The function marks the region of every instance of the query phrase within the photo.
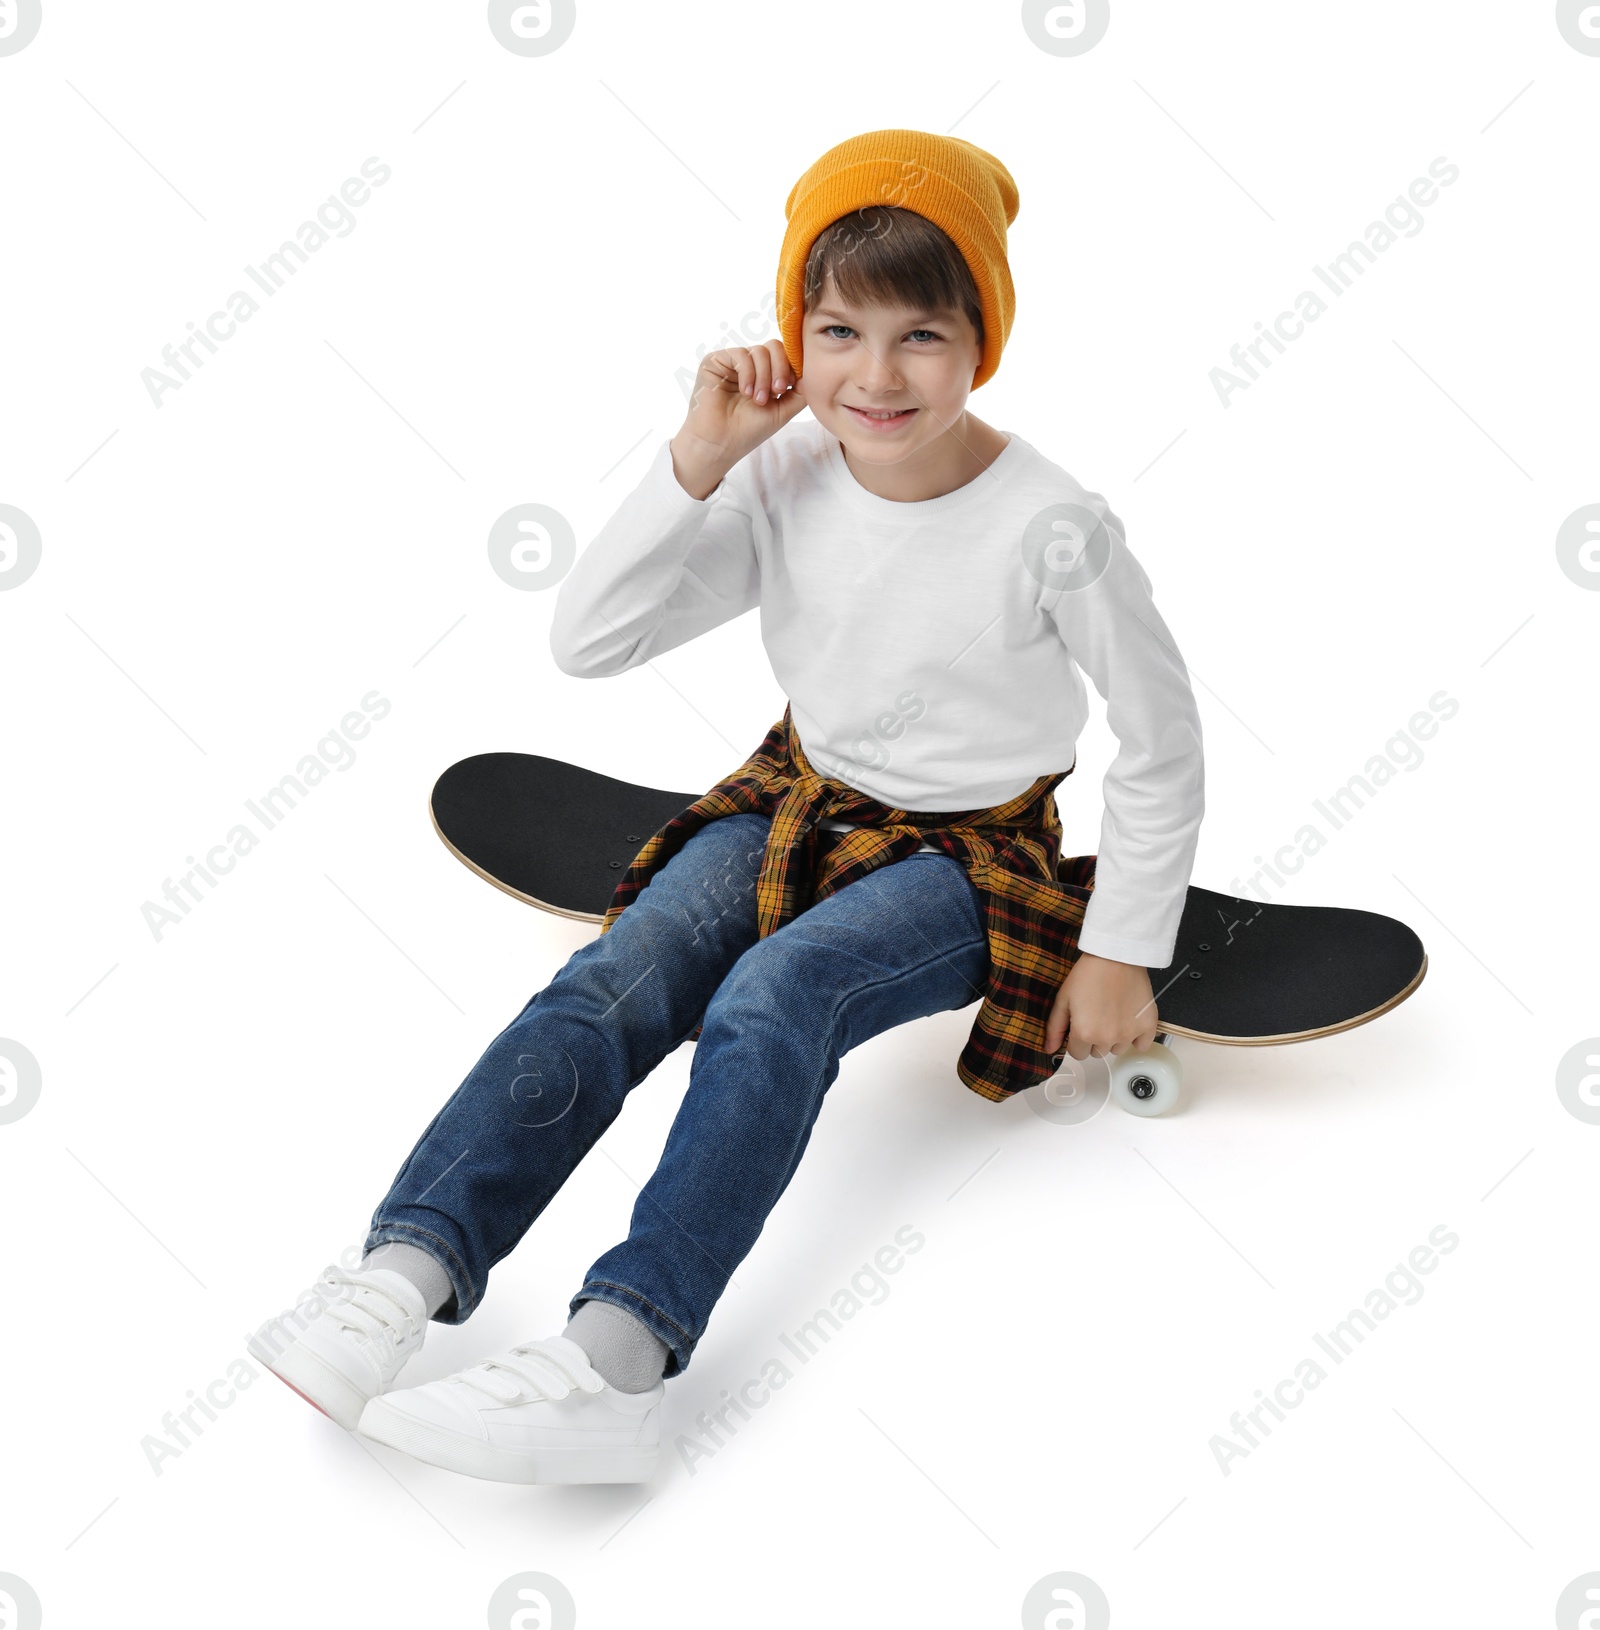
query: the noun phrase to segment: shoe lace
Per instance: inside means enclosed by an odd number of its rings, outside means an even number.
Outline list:
[[[323,1272],[320,1283],[333,1289],[339,1294],[325,1312],[337,1327],[351,1331],[387,1348],[392,1348],[404,1337],[415,1333],[416,1323],[411,1310],[391,1289],[363,1275],[352,1275],[336,1265],[329,1265]]]
[[[450,1378],[484,1393],[497,1402],[506,1404],[544,1398],[558,1401],[577,1389],[590,1394],[600,1392],[607,1384],[570,1339],[558,1336],[522,1343]]]

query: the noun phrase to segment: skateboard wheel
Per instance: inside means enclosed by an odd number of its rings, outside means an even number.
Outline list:
[[[1166,1114],[1180,1102],[1182,1085],[1182,1066],[1178,1056],[1161,1043],[1154,1043],[1146,1051],[1119,1054],[1109,1059],[1112,1097],[1122,1109],[1139,1116],[1150,1117]]]

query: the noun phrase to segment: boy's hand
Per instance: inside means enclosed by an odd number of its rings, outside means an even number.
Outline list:
[[[1064,1038],[1067,1052],[1075,1060],[1149,1049],[1158,1030],[1158,1014],[1147,968],[1081,953],[1056,995],[1047,1023],[1046,1048],[1051,1055],[1060,1052]]]
[[[697,498],[707,497],[730,469],[806,406],[803,387],[788,360],[780,339],[749,348],[732,347],[710,353],[700,362],[685,422],[671,442],[675,474],[684,488]]]

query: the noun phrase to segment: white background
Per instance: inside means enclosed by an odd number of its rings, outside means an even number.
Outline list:
[[[0,601],[0,1031],[40,1060],[42,1098],[0,1134],[0,1566],[38,1591],[48,1624],[481,1626],[494,1587],[520,1569],[561,1579],[584,1625],[1014,1624],[1035,1581],[1067,1569],[1097,1582],[1118,1626],[1546,1625],[1566,1584],[1600,1565],[1594,1207],[1600,1136],[1557,1099],[1558,1059],[1600,1029],[1594,1000],[1595,596],[1560,571],[1556,530],[1599,495],[1593,389],[1597,59],[1563,40],[1550,4],[1120,4],[1092,52],[1056,57],[1030,42],[1015,7],[586,3],[560,50],[522,57],[495,41],[480,5],[129,5],[48,3],[37,39],[0,62],[0,496],[40,528],[41,566]],[[500,1028],[594,930],[532,911],[462,869],[429,827],[428,792],[449,763],[487,749],[538,751],[666,788],[704,789],[741,762],[784,708],[750,616],[610,682],[562,676],[546,643],[554,593],[513,590],[488,567],[488,528],[515,503],[551,505],[586,543],[683,418],[682,371],[770,298],[788,188],[835,141],[891,125],[960,134],[1001,157],[1018,181],[1015,331],[972,411],[1029,441],[1113,505],[1190,667],[1206,730],[1208,806],[1193,881],[1233,889],[1444,690],[1460,710],[1273,899],[1363,906],[1410,922],[1431,956],[1424,986],[1379,1024],[1305,1045],[1235,1050],[1185,1043],[1185,1111],[1061,1126],[966,1091],[952,1068],[976,1007],[899,1028],[847,1056],[799,1171],[665,1406],[666,1445],[747,1379],[905,1223],[928,1243],[870,1306],[692,1476],[669,1446],[649,1487],[518,1488],[460,1478],[347,1436],[265,1373],[157,1476],[142,1441],[242,1356],[244,1337],[354,1243],[420,1130]],[[689,1043],[640,1090],[459,1328],[432,1326],[412,1384],[558,1328],[586,1265],[620,1236],[688,1080]],[[159,942],[140,910],[375,689],[393,704],[359,749]],[[158,409],[140,378],[374,154],[394,172],[336,237]],[[1211,1444],[1442,1223],[1460,1247],[1227,1476]],[[1313,278],[1442,155],[1461,175],[1341,299]],[[1208,375],[1310,287],[1331,309],[1226,408]],[[1099,700],[1061,804],[1068,854],[1094,850],[1113,742]]]

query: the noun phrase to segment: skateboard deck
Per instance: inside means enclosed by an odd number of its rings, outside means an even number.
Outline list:
[[[1428,964],[1422,942],[1407,924],[1358,908],[1262,902],[1190,885],[1171,965],[1150,971],[1162,1038],[1171,1034],[1223,1045],[1268,1045],[1308,1040],[1365,1024],[1405,1000],[1422,981]],[[470,756],[447,769],[434,785],[429,812],[444,844],[472,871],[519,900],[570,919],[601,922],[621,874],[651,835],[703,794],[640,786],[556,759],[511,751]]]

